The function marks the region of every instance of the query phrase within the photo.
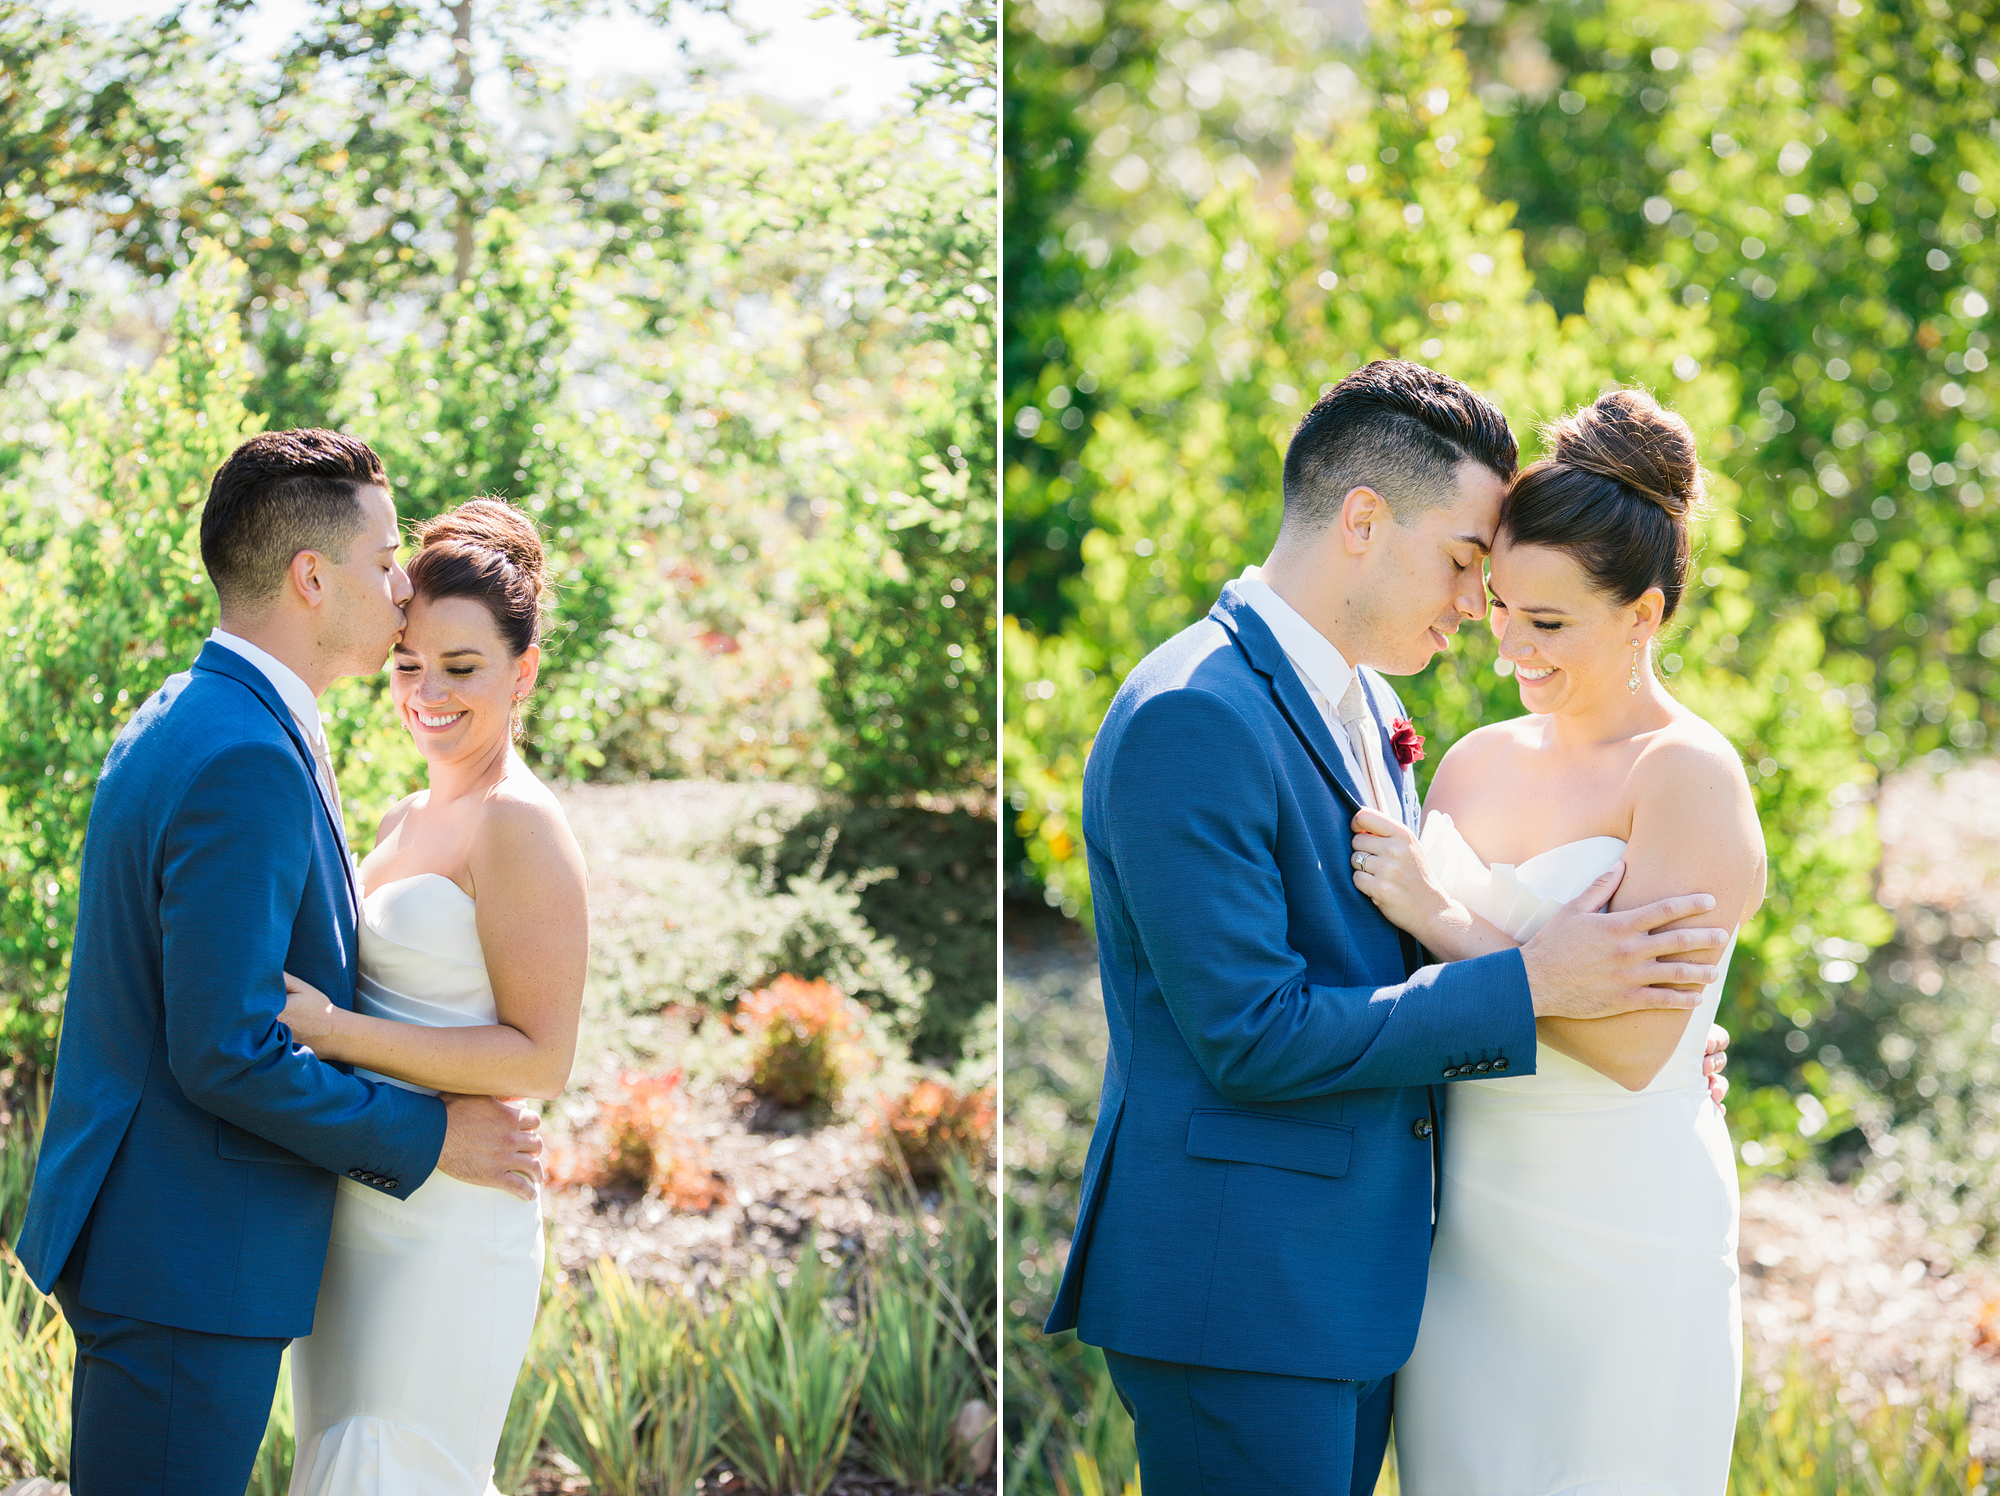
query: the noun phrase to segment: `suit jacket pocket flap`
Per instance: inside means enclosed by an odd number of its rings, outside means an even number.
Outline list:
[[[217,1154],[222,1157],[237,1160],[311,1167],[319,1166],[276,1143],[218,1118],[217,1123]]]
[[[1349,1167],[1353,1127],[1236,1111],[1204,1110],[1191,1114],[1185,1150],[1190,1156],[1262,1165],[1332,1177],[1343,1177]]]

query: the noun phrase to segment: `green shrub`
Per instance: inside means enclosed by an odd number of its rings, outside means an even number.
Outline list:
[[[194,657],[218,614],[199,556],[198,507],[214,469],[258,425],[241,402],[249,365],[233,311],[241,271],[209,247],[182,279],[167,352],[105,400],[74,398],[58,415],[79,511],[70,523],[51,505],[27,509],[21,478],[0,514],[0,884],[0,1051],[36,1066],[51,1062],[67,975],[83,838],[100,766],[121,726],[151,692]]]
[[[636,875],[649,898],[631,917],[612,915],[593,941],[593,975],[626,1011],[643,1011],[669,1003],[698,1005],[725,1014],[740,997],[784,973],[832,983],[867,1008],[886,1035],[904,1043],[918,1020],[928,980],[871,928],[858,909],[866,878],[789,876],[779,888],[775,872],[758,873],[731,863],[675,858]]]
[[[902,1485],[927,1492],[969,1473],[969,1450],[954,1427],[962,1408],[990,1386],[964,1339],[964,1311],[900,1244],[874,1266],[866,1296],[866,1317],[873,1350],[861,1388],[860,1406],[866,1421],[861,1437],[870,1464]]]
[[[781,1289],[767,1276],[757,1277],[731,1307],[716,1340],[717,1373],[726,1389],[727,1410],[719,1446],[725,1458],[756,1487],[771,1493],[819,1492],[829,1484],[847,1448],[871,1349],[861,1332],[837,1325],[827,1301],[832,1284],[810,1239],[789,1282]]]
[[[0,1243],[0,1476],[66,1479],[68,1472],[74,1340],[54,1301],[39,1294],[8,1243]]]
[[[547,1332],[542,1374],[553,1378],[554,1396],[547,1427],[549,1440],[589,1476],[593,1489],[609,1496],[689,1496],[715,1458],[717,1430],[709,1331],[689,1301],[655,1285],[638,1283],[604,1260],[590,1269],[588,1293],[560,1287],[542,1310],[563,1330]]]
[[[288,1350],[282,1359],[264,1436],[259,1447],[245,1496],[287,1496],[296,1457],[295,1420]]]
[[[757,832],[744,836],[741,857],[753,866],[772,868],[782,880],[797,876],[846,878],[858,892],[857,909],[874,932],[887,939],[907,966],[929,973],[929,984],[910,1044],[913,1055],[950,1063],[983,1033],[990,1033],[997,932],[994,822],[984,803],[954,806],[857,804],[838,796],[828,798],[796,817],[761,814]]]

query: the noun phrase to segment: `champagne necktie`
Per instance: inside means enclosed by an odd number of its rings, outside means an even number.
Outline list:
[[[1364,698],[1361,680],[1357,671],[1351,678],[1347,689],[1338,703],[1337,714],[1346,732],[1355,757],[1362,767],[1364,779],[1363,790],[1373,809],[1386,812],[1387,800],[1376,777],[1375,756],[1370,753],[1368,735],[1375,731],[1375,722]]]
[[[331,811],[345,851],[344,811],[337,780],[331,764],[329,750],[323,734],[313,731],[315,724],[309,725],[295,715],[294,720],[298,723],[311,751],[316,769],[316,779],[324,802]]]

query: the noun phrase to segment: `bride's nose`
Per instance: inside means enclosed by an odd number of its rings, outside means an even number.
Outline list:
[[[417,695],[420,700],[426,702],[443,702],[450,694],[446,684],[440,677],[426,670],[421,677]]]

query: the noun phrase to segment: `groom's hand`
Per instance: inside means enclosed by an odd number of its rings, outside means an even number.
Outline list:
[[[1717,962],[1728,944],[1728,931],[1700,927],[1666,931],[1659,928],[1714,909],[1716,900],[1706,893],[1679,896],[1618,913],[1602,913],[1623,877],[1624,865],[1619,863],[1568,904],[1522,947],[1535,1016],[1591,1019],[1650,1009],[1691,1009],[1699,1003],[1702,990],[1721,975]]]
[[[1705,1046],[1703,1072],[1712,1099],[1719,1109],[1723,1107],[1730,1082],[1722,1073],[1727,1063],[1727,1049],[1730,1039],[1728,1031],[1720,1025],[1712,1025]]]
[[[537,1198],[537,1187],[544,1177],[539,1117],[527,1106],[486,1096],[444,1094],[448,1128],[437,1166],[445,1174],[472,1184],[504,1190],[530,1202]]]

